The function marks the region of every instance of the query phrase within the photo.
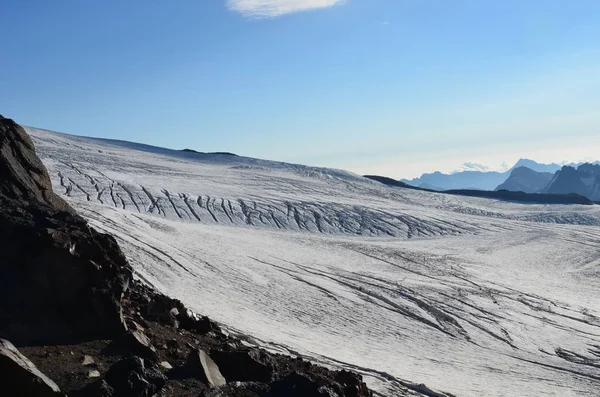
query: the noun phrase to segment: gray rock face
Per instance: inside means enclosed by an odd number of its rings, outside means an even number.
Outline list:
[[[12,343],[4,339],[0,339],[0,376],[2,379],[2,395],[8,397],[26,396],[37,397],[54,397],[63,396],[58,386],[38,370],[35,365],[19,352]]]
[[[0,280],[0,299],[11,304],[0,306],[0,336],[18,344],[47,344],[94,338],[112,338],[126,329],[122,318],[121,297],[127,289],[131,278],[131,269],[113,237],[99,233],[89,227],[84,219],[75,214],[68,204],[53,193],[48,173],[37,156],[32,142],[23,129],[10,119],[0,118],[0,252],[0,270],[3,276]]]
[[[0,115],[0,181],[0,196],[5,199],[9,198],[19,201],[23,206],[32,205],[44,206],[55,211],[63,211],[75,214],[74,210],[63,200],[53,193],[48,172],[36,154],[33,142],[24,129],[12,120],[7,119]]]

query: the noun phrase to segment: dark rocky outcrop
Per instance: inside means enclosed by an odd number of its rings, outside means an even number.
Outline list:
[[[8,341],[0,338],[0,361],[1,395],[8,397],[26,396],[37,397],[54,397],[63,396],[58,386],[51,380],[39,371],[32,362],[23,355]]]
[[[200,152],[193,149],[185,148],[187,149],[183,149],[182,152],[195,154],[208,155],[215,155],[232,156],[237,157],[239,156],[235,154],[230,152]]]
[[[3,276],[0,280],[0,300],[12,304],[0,306],[0,337],[6,338],[17,344],[30,343],[58,343],[77,338],[100,338],[113,337],[125,329],[121,314],[120,299],[127,289],[131,276],[131,270],[113,237],[98,233],[65,202],[53,193],[47,171],[37,156],[31,140],[22,128],[10,119],[0,118],[0,209],[0,266]]]
[[[462,190],[449,190],[442,193],[471,197],[476,197],[487,198],[524,203],[547,204],[570,204],[593,205],[593,202],[586,197],[578,194],[552,194],[532,193],[516,192],[504,190],[496,191]]]
[[[395,180],[391,178],[377,175],[364,175],[365,178],[373,180],[384,184],[388,186],[405,188],[419,190],[428,190],[417,187],[413,186],[404,182]]]
[[[0,374],[9,376],[17,396],[56,396],[59,388],[70,396],[120,397],[179,396],[267,397],[304,395],[348,397],[372,397],[360,375],[327,370],[298,358],[274,354],[255,348],[244,347],[241,341],[222,332],[218,324],[189,310],[180,301],[169,298],[132,279],[132,271],[114,238],[96,231],[65,202],[53,193],[46,169],[36,156],[33,144],[23,129],[11,120],[0,117],[0,247],[0,259],[0,299],[11,304],[0,305],[0,337],[11,339],[34,364],[30,362],[7,342],[0,343]]]
[[[63,200],[53,193],[48,173],[35,151],[33,142],[24,129],[11,119],[7,119],[0,115],[0,181],[0,198],[1,202],[16,201],[20,207],[45,209],[54,212],[60,211],[74,214],[73,209]]]

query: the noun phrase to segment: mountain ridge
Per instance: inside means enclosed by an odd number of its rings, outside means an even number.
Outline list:
[[[521,158],[511,168],[506,171],[483,171],[469,170],[452,173],[445,173],[438,171],[423,174],[419,177],[411,179],[400,179],[401,182],[414,186],[427,188],[435,190],[472,189],[479,190],[494,190],[508,179],[513,170],[520,167],[526,167],[537,172],[549,172],[554,173],[560,170],[562,166],[556,163],[544,164],[529,159]],[[566,164],[572,166],[578,166],[584,164],[584,162]],[[600,164],[599,160],[593,164]]]
[[[559,171],[557,171],[550,183],[543,191],[545,193],[563,193],[567,192],[580,194],[589,198],[594,201],[600,201],[600,165],[593,163],[585,163],[576,168],[571,166],[565,166]]]
[[[497,187],[495,190],[522,191],[526,193],[539,193],[545,189],[551,181],[555,174],[548,172],[538,172],[525,166],[520,166],[512,170],[507,180]]]

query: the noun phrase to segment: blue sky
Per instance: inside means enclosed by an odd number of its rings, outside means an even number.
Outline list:
[[[406,178],[434,170],[451,171],[465,162],[478,162],[497,168],[526,156],[542,161],[572,161],[600,157],[600,2],[596,0],[342,0],[180,0],[176,1],[130,0],[83,1],[79,0],[32,0],[6,2],[2,5],[0,81],[0,113],[23,124],[75,134],[130,140],[174,148],[188,147],[203,151],[230,151],[249,156],[348,169],[358,173],[373,173]]]

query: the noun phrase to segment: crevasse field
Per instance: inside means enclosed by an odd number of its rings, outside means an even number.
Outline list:
[[[29,128],[39,153],[50,173],[55,191],[67,199],[95,227],[116,236],[139,278],[221,323],[229,332],[247,336],[247,342],[280,352],[301,355],[319,363],[359,371],[378,395],[412,395],[420,382],[444,396],[600,396],[600,206],[529,205],[392,188],[343,171],[295,165],[220,154],[188,153],[123,142],[78,137]]]

